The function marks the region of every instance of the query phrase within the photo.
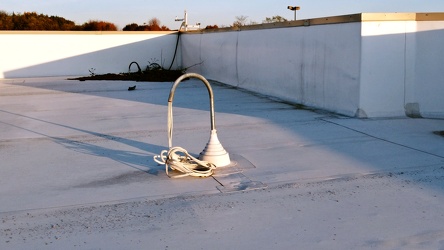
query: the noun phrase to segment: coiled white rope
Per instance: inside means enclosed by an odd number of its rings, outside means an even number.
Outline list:
[[[190,155],[184,148],[180,147],[172,147],[173,121],[172,102],[168,102],[168,136],[169,150],[165,150],[161,151],[160,155],[154,156],[154,161],[161,165],[165,165],[165,170],[167,175],[171,178],[178,178],[187,176],[200,177],[208,177],[212,175],[216,166],[212,163],[200,160]],[[183,173],[179,175],[169,175],[169,169],[179,171]]]
[[[167,175],[172,178],[178,178],[187,176],[200,177],[208,177],[212,175],[216,167],[214,164],[204,161],[199,160],[192,156],[184,149],[180,147],[173,147],[168,150],[163,150],[160,155],[154,156],[155,161],[160,164],[165,165],[165,170]],[[169,168],[182,172],[184,174],[170,176],[169,172]]]

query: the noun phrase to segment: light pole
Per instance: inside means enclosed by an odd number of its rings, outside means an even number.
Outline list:
[[[288,6],[287,8],[290,10],[294,11],[294,20],[296,20],[296,14],[297,10],[300,10],[300,7],[298,6]]]
[[[185,9],[184,14],[184,18],[181,19],[176,16],[175,21],[181,21],[182,23],[179,29],[179,32],[183,26],[186,32],[187,30],[187,25],[188,27],[187,18],[187,12]]]
[[[182,23],[179,29],[179,32],[183,26],[184,27],[184,31],[188,31],[189,28],[194,29],[199,29],[201,24],[202,23],[196,23],[196,25],[188,25],[188,15],[186,9],[184,12],[184,18],[178,18],[176,15],[175,21],[181,21]]]

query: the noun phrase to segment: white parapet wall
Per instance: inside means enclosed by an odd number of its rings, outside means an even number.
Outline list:
[[[407,34],[407,45],[416,49],[406,48],[409,53],[405,56],[415,58],[407,62],[406,69],[406,99],[405,103],[407,112],[418,116],[434,118],[444,118],[444,21],[437,21],[430,22],[416,22],[416,32],[412,34]]]
[[[444,13],[364,14],[351,15],[290,22],[223,29],[182,34],[181,39],[183,66],[201,63],[189,69],[202,74],[210,79],[278,98],[291,102],[328,110],[344,115],[364,118],[371,117],[427,117],[440,118],[444,117],[444,47],[444,21]]]
[[[51,76],[87,76],[92,72],[96,74],[115,73],[127,72],[130,63],[135,60],[141,67],[145,67],[150,63],[155,62],[169,67],[173,58],[178,32],[105,32],[37,31],[0,31],[0,78],[34,77]],[[176,68],[180,66],[180,51],[177,52],[178,57],[173,66]]]
[[[361,48],[360,107],[360,115],[364,117],[392,117],[401,116],[439,118],[444,118],[444,42],[444,13],[414,13],[410,14],[362,14]]]
[[[188,71],[200,73],[209,79],[281,99],[289,102],[327,110],[348,116],[364,118],[381,117],[417,117],[444,118],[444,13],[385,13],[379,14],[363,13],[350,15],[221,29],[182,33],[173,68],[190,67]],[[127,72],[130,62],[137,61],[142,68],[154,61],[169,68],[175,53],[178,32],[94,32],[0,31],[0,78],[59,76],[86,76],[92,73],[98,74]]]

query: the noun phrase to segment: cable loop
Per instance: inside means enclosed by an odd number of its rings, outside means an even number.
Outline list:
[[[173,85],[168,100],[168,112],[167,116],[168,136],[168,144],[169,150],[163,150],[160,155],[154,156],[154,161],[158,163],[166,166],[165,169],[167,176],[174,178],[178,178],[187,176],[202,177],[207,177],[212,175],[216,166],[215,164],[199,160],[192,156],[184,149],[180,147],[172,147],[173,125],[173,106],[172,108],[174,93],[179,83],[186,78],[196,78],[201,80],[206,85],[210,98],[210,106],[211,132],[216,129],[215,125],[214,110],[213,92],[209,83],[204,77],[195,73],[187,73],[178,78]],[[184,174],[171,176],[169,174],[169,169],[176,170],[181,172]]]
[[[180,147],[173,147],[168,150],[163,150],[160,155],[154,156],[154,159],[158,164],[165,165],[165,170],[167,175],[171,178],[179,178],[187,176],[200,177],[208,177],[212,175],[216,166],[212,163],[200,160],[192,156],[184,149]],[[184,174],[170,176],[169,169],[178,171]]]

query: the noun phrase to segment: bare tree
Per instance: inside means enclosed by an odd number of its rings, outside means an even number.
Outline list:
[[[151,19],[148,21],[148,26],[153,27],[160,27],[160,20],[157,18],[155,17]]]
[[[236,20],[234,21],[232,26],[235,27],[239,27],[244,26],[246,25],[248,16],[244,16],[243,15],[239,16],[236,16],[235,18]]]

